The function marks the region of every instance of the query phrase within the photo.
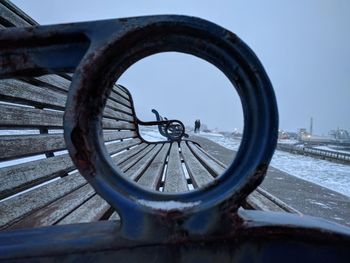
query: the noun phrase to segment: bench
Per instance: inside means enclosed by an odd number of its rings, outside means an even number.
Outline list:
[[[308,258],[333,260],[348,256],[347,247],[350,243],[350,230],[344,227],[293,214],[278,214],[247,210],[239,207],[268,210],[287,211],[291,209],[261,189],[253,192],[262,180],[276,144],[277,134],[277,111],[267,78],[256,59],[234,35],[208,22],[193,18],[170,16],[125,19],[56,26],[3,30],[0,35],[0,43],[4,43],[0,53],[1,74],[0,105],[0,126],[4,133],[0,138],[0,158],[2,167],[0,171],[0,228],[7,231],[0,232],[0,260],[34,261],[39,260],[78,261],[87,260],[98,261],[115,260],[135,262],[150,256],[157,262],[176,259],[185,262],[194,261],[211,262],[215,260],[243,262],[253,258],[279,263],[282,253],[293,251],[300,256],[300,262],[306,262]],[[123,86],[114,84],[115,76],[109,80],[109,75],[122,73],[128,63],[120,61],[104,64],[103,53],[84,57],[82,64],[78,65],[86,51],[86,36],[97,46],[103,47],[105,39],[120,41],[113,31],[133,37],[137,36],[145,39],[146,45],[129,50],[163,50],[151,45],[158,42],[155,36],[160,32],[171,32],[180,25],[180,30],[169,36],[169,45],[163,48],[173,50],[182,40],[176,36],[188,30],[190,37],[199,30],[198,38],[210,33],[214,39],[219,39],[216,34],[223,34],[228,38],[218,46],[189,50],[185,48],[194,46],[189,36],[179,49],[200,55],[213,63],[227,73],[232,57],[220,53],[228,47],[242,49],[254,65],[259,81],[255,90],[244,84],[250,77],[240,79],[240,66],[235,69],[237,81],[251,92],[262,92],[258,100],[267,100],[261,115],[264,121],[252,120],[252,112],[246,115],[256,126],[247,122],[243,143],[234,162],[227,167],[204,151],[200,146],[189,140],[147,142],[139,134],[139,125],[169,125],[177,120],[164,120],[160,122],[143,122],[137,119],[130,92]],[[7,1],[1,1],[2,27],[35,25],[34,21]],[[154,33],[155,39],[146,39],[142,32],[146,29]],[[241,90],[248,106],[255,101]],[[328,248],[315,255],[311,251],[316,248]],[[22,58],[22,63],[9,63],[9,59],[17,61]],[[261,136],[252,136],[257,130],[262,131]],[[59,58],[56,62],[44,56]],[[257,104],[257,110],[261,110],[262,104]],[[27,41],[32,45],[20,46]],[[103,38],[100,32],[107,32]],[[238,243],[241,249],[234,249]],[[247,147],[250,142],[255,146]],[[199,190],[186,192],[194,188]],[[104,42],[97,42],[102,37]]]
[[[63,136],[63,115],[67,94],[71,81],[71,76],[66,74],[47,74],[39,77],[25,77],[0,80],[0,127],[4,131],[0,138],[0,159],[1,163],[0,174],[0,229],[13,229],[51,225],[86,222],[119,218],[117,214],[111,206],[95,193],[76,169],[67,152]],[[204,186],[224,172],[226,166],[201,149],[197,143],[181,139],[184,133],[184,125],[178,120],[163,120],[159,118],[157,122],[143,122],[136,117],[131,94],[126,88],[120,85],[115,85],[108,100],[103,119],[104,137],[107,149],[121,170],[133,180],[146,187],[167,192],[180,192]],[[179,124],[182,131],[171,137],[169,132],[164,132],[170,142],[146,142],[139,133],[139,125],[159,125],[161,132]],[[272,201],[255,191],[249,198],[244,207],[249,208],[278,211],[293,211],[283,209],[283,205]],[[15,26],[28,25],[22,16],[10,11],[6,6],[2,6],[3,14],[8,14],[2,18],[3,27],[11,24]]]

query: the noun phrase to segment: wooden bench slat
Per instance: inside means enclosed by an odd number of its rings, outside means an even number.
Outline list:
[[[118,140],[122,139],[133,138],[137,137],[137,133],[134,131],[104,131],[103,133],[103,137],[104,141],[111,141]]]
[[[1,5],[6,6],[8,9],[10,11],[15,15],[17,16],[28,23],[28,24],[33,25],[38,25],[38,23],[32,18],[23,11],[20,9],[15,5],[11,2],[10,1],[6,1],[2,0],[1,3]]]
[[[141,143],[141,140],[137,138],[129,140],[128,140],[121,142],[117,142],[106,145],[107,150],[110,154],[114,154],[126,149],[127,149],[133,146],[137,145]]]
[[[207,185],[209,183],[214,179],[213,177],[197,159],[192,153],[186,144],[183,140],[180,144],[184,162],[185,164],[190,177],[195,188]]]
[[[133,115],[133,110],[130,108],[114,101],[112,100],[108,100],[105,107],[110,108],[116,111],[120,111],[120,112],[128,114]]]
[[[118,121],[110,119],[108,119],[104,118],[102,121],[103,128],[106,129],[114,129],[131,130],[135,130],[135,124],[133,123],[122,121]]]
[[[25,20],[9,9],[2,3],[0,3],[0,17],[4,20],[8,21],[11,24],[18,27],[23,27],[31,25]],[[4,25],[7,27],[8,27],[8,25]]]
[[[61,110],[64,110],[66,99],[66,95],[58,92],[55,92],[47,88],[39,87],[14,79],[5,79],[0,81],[0,99],[10,102],[15,103],[21,103],[33,106],[44,108],[49,108]]]
[[[125,98],[119,94],[114,92],[111,92],[109,98],[110,99],[116,102],[118,102],[130,108],[132,107],[130,100]]]
[[[130,168],[136,163],[140,160],[149,152],[156,146],[154,145],[149,145],[143,149],[136,154],[127,159],[126,161],[119,165],[120,169],[125,172]]]
[[[48,180],[49,180],[55,177],[62,176],[71,171],[74,170],[74,165],[70,158],[68,154],[39,160],[13,166],[7,167],[0,169],[0,199],[4,198],[13,194],[20,191],[24,190]]]
[[[68,154],[62,155],[30,162],[7,167],[0,169],[0,199],[7,197],[13,194],[39,184],[56,177],[65,175],[69,172],[75,169],[75,167]],[[111,144],[107,145],[107,150],[110,155],[138,144],[142,141],[138,138],[121,142],[120,142],[115,145]]]
[[[35,109],[24,107],[2,104],[0,104],[0,127],[9,128],[15,127],[22,128],[62,128],[63,126],[63,112]],[[112,120],[104,118],[104,124],[108,127],[127,128],[134,128],[134,125],[131,125],[127,122],[116,123],[116,120],[134,121],[134,118],[132,116],[117,112],[113,111],[112,113],[107,114],[104,111],[104,116],[112,117],[114,119]]]
[[[20,157],[23,157],[38,154],[46,153],[65,149],[65,144],[63,134],[43,134],[39,135],[20,135],[0,136],[0,160],[2,161]]]
[[[202,151],[204,155],[211,159],[215,162],[220,166],[225,169],[227,168],[225,167],[229,166],[225,164],[217,159],[213,156],[211,155],[202,148],[201,147],[197,147],[197,149],[201,151],[201,153]]]
[[[63,113],[61,112],[42,110],[9,105],[0,105],[0,128],[11,128],[15,127],[22,128],[31,128],[35,127],[40,128],[62,128],[62,123]]]
[[[58,225],[78,223],[97,221],[110,209],[110,205],[102,198],[98,195],[96,194],[93,196],[88,200],[70,213],[57,223]]]
[[[161,150],[162,146],[161,144],[158,144],[149,152],[139,161],[125,172],[126,175],[130,177],[129,178],[136,181],[141,175],[146,168],[147,168],[158,153]]]
[[[16,158],[45,153],[62,150],[66,148],[64,139],[62,134],[39,134],[37,135],[12,135],[0,136],[0,161],[2,161]],[[120,122],[115,122],[115,124],[109,126],[110,129],[114,128],[115,129],[128,129],[135,126],[128,125],[128,123]]]
[[[25,193],[21,194],[10,199],[0,203],[0,214],[2,215],[0,218],[0,229],[12,223],[17,221],[22,218],[27,214],[43,207],[67,194],[71,192],[86,183],[86,181],[79,173],[75,173],[59,179],[47,184]]]
[[[43,87],[39,87],[20,80],[12,79],[5,79],[0,81],[0,98],[6,102],[19,103],[42,108],[50,108],[58,110],[64,110],[67,94],[59,92],[51,91],[53,90]],[[135,120],[134,116],[131,116],[132,110],[123,105],[111,100],[107,100],[107,106],[104,111],[104,116],[115,119],[120,120],[133,121]],[[120,112],[119,110],[127,112],[127,113]]]
[[[212,159],[210,158],[200,150],[198,146],[191,142],[188,142],[188,145],[191,150],[196,157],[207,170],[215,177],[221,175],[225,170],[225,168],[224,168]]]
[[[112,118],[112,119],[125,121],[134,122],[135,122],[135,117],[132,115],[127,114],[122,112],[116,111],[110,108],[106,107],[105,108],[103,114],[104,117]]]
[[[46,75],[43,75],[35,78],[33,78],[39,81],[45,86],[49,85],[52,86],[53,86],[60,90],[64,91],[68,91],[71,83],[70,81],[58,75],[50,74]]]
[[[8,229],[29,228],[43,226],[53,225],[68,214],[81,205],[88,199],[95,194],[94,189],[88,184],[86,184],[81,187],[71,192],[63,197],[44,207],[28,215],[19,221],[9,227]]]
[[[164,188],[164,192],[183,192],[188,190],[187,180],[186,179],[182,166],[180,157],[178,144],[177,142],[173,142],[171,146],[168,163],[165,176]]]
[[[281,212],[285,212],[286,211],[272,201],[267,198],[258,192],[257,191],[253,191],[247,198],[247,202],[253,209],[267,211]]]
[[[171,144],[169,143],[164,143],[164,145],[161,150],[149,166],[146,171],[145,171],[137,182],[142,186],[143,186],[156,190],[160,184],[161,178],[164,170],[166,158],[167,158]]]
[[[112,87],[112,92],[113,92],[121,96],[130,101],[131,101],[131,99],[129,93],[125,91],[118,85],[114,85],[113,89]]]
[[[141,143],[135,147],[116,156],[112,157],[113,161],[118,165],[119,165],[127,160],[141,151],[149,145],[145,143]]]

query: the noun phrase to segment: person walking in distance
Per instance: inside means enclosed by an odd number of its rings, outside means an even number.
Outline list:
[[[200,132],[200,128],[201,124],[199,119],[198,118],[195,122],[195,127],[194,131],[195,133],[199,133]]]

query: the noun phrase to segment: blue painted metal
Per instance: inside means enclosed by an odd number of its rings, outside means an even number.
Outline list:
[[[49,260],[59,262],[138,262],[142,261],[161,262],[263,262],[271,263],[290,262],[348,262],[349,258],[350,235],[349,228],[340,226],[317,218],[292,214],[273,213],[258,211],[239,210],[235,230],[215,236],[203,237],[195,237],[183,235],[165,236],[157,242],[151,239],[141,241],[129,239],[120,235],[120,221],[102,221],[93,223],[45,227],[34,229],[0,232],[0,261],[8,262],[13,259],[22,262],[41,262],[40,260]]]
[[[140,17],[61,25],[6,29],[0,31],[0,77],[33,76],[49,72],[75,72],[69,92],[64,120],[66,144],[72,159],[81,173],[102,197],[116,209],[121,217],[121,223],[110,222],[6,232],[0,234],[0,258],[5,260],[18,258],[26,261],[42,259],[73,260],[127,260],[133,262],[154,252],[156,262],[172,259],[184,262],[218,260],[228,262],[270,262],[291,261],[290,253],[299,253],[300,262],[332,260],[343,261],[349,259],[350,229],[318,219],[308,219],[297,216],[237,210],[245,199],[262,181],[277,143],[278,121],[277,106],[273,89],[265,70],[253,52],[236,35],[217,25],[198,18],[171,15]],[[103,109],[112,86],[129,66],[148,55],[167,51],[176,51],[191,54],[206,60],[221,70],[232,83],[242,101],[245,127],[241,145],[235,159],[225,172],[212,183],[205,187],[191,192],[179,194],[167,194],[144,189],[123,176],[121,171],[112,163],[103,143],[101,122]],[[313,250],[322,248],[321,252]]]
[[[94,187],[120,214],[123,222],[122,231],[125,235],[137,239],[148,239],[151,232],[153,238],[181,231],[191,235],[202,235],[224,231],[231,226],[230,215],[235,212],[246,197],[262,180],[276,145],[278,121],[277,110],[273,89],[263,68],[250,49],[232,33],[214,24],[200,19],[181,16],[152,16],[154,17],[131,18],[114,21],[112,28],[105,23],[98,31],[98,41],[94,37],[94,26],[90,25],[88,33],[92,45],[76,70],[68,96],[65,118],[65,139],[72,158],[80,171]],[[245,119],[245,130],[241,146],[234,161],[222,176],[206,187],[195,191],[179,194],[156,193],[142,188],[125,178],[119,170],[112,163],[105,149],[101,136],[101,117],[104,104],[112,85],[129,66],[145,56],[166,51],[179,51],[189,53],[209,61],[222,70],[233,84],[241,97]],[[104,35],[105,39],[101,41],[102,32],[108,32],[108,36]],[[175,202],[176,208],[169,209]],[[166,220],[166,224],[159,223]]]

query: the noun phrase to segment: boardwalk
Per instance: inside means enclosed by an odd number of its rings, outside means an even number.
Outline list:
[[[321,217],[342,224],[350,226],[350,198],[326,188],[290,175],[282,171],[272,167],[270,167],[264,181],[261,186],[262,188],[297,210],[304,214]],[[229,165],[234,157],[235,152],[224,147],[206,138],[196,136],[192,136],[191,139],[198,141],[205,150],[225,164]]]

